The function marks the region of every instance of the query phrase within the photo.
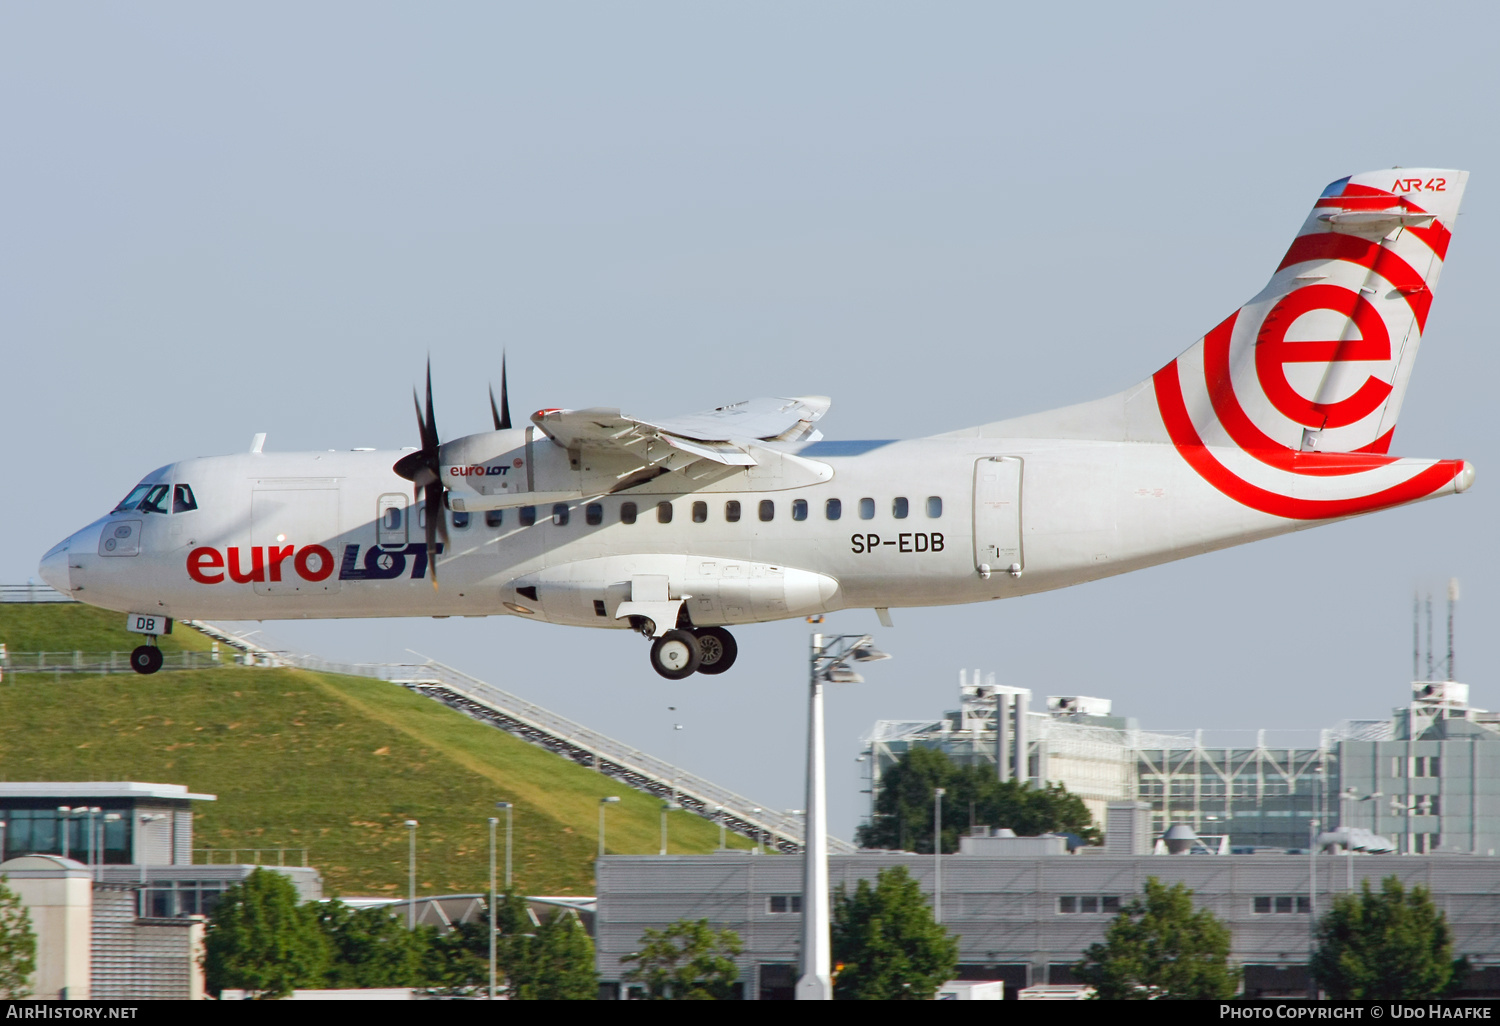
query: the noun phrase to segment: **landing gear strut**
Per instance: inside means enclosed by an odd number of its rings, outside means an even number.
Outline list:
[[[153,635],[147,635],[147,643],[137,647],[132,651],[130,662],[133,669],[139,674],[147,675],[156,673],[162,667],[164,659],[163,654],[156,644],[157,638]]]

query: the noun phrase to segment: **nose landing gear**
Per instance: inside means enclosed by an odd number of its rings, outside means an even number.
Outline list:
[[[737,656],[737,645],[732,635],[725,629],[718,627],[670,630],[654,641],[651,650],[651,666],[658,674],[669,680],[682,680],[695,672],[712,675],[723,673],[733,665]]]
[[[132,651],[130,660],[132,668],[139,674],[147,675],[156,673],[162,667],[164,660],[163,654],[156,644],[156,635],[147,635],[147,643],[137,647]]]

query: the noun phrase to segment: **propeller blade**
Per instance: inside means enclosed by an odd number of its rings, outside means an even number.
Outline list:
[[[508,382],[507,377],[506,354],[502,351],[502,374],[501,403],[502,411],[497,420],[497,429],[509,429],[512,425],[508,397]],[[491,397],[493,413],[493,394]]]
[[[436,482],[425,485],[424,503],[426,515],[425,541],[428,564],[432,572],[434,592],[438,590],[437,555],[437,536],[440,532],[446,544],[448,539],[442,499],[441,487]]]

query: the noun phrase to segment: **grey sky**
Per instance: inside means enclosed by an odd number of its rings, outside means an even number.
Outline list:
[[[1107,394],[1145,377],[1262,287],[1322,185],[1345,174],[1397,164],[1468,168],[1473,177],[1393,449],[1404,454],[1471,458],[1480,471],[1472,493],[1062,592],[995,605],[897,613],[879,642],[898,657],[830,699],[834,831],[849,836],[859,809],[856,740],[874,719],[932,716],[953,703],[958,666],[980,666],[1038,692],[1099,694],[1151,727],[1313,727],[1387,711],[1410,677],[1410,591],[1462,577],[1458,674],[1495,705],[1495,455],[1493,328],[1482,306],[1500,275],[1493,239],[1500,182],[1495,11],[1490,5],[1054,5],[1041,12],[992,4],[465,4],[49,5],[0,2],[0,315],[12,501],[0,508],[0,579],[25,581],[45,548],[107,509],[147,470],[178,458],[243,449],[257,430],[277,449],[414,445],[409,393],[430,350],[444,437],[486,427],[485,389],[508,346],[515,407],[612,405],[663,415],[761,394],[831,394],[830,438],[922,435]],[[338,658],[400,658],[407,647],[430,653],[777,806],[801,807],[804,623],[742,629],[740,665],[729,675],[668,684],[649,671],[639,638],[496,620],[265,624],[271,639]],[[871,612],[833,616],[835,630],[876,629]]]

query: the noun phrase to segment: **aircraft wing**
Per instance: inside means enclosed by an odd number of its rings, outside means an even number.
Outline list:
[[[532,422],[557,444],[569,450],[589,450],[635,456],[645,465],[660,463],[678,453],[694,461],[702,459],[728,466],[754,466],[757,462],[750,449],[757,444],[814,440],[822,436],[812,425],[830,408],[831,400],[823,396],[786,398],[772,397],[744,401],[706,411],[651,422],[628,416],[611,407],[576,410],[544,409],[532,415]]]

